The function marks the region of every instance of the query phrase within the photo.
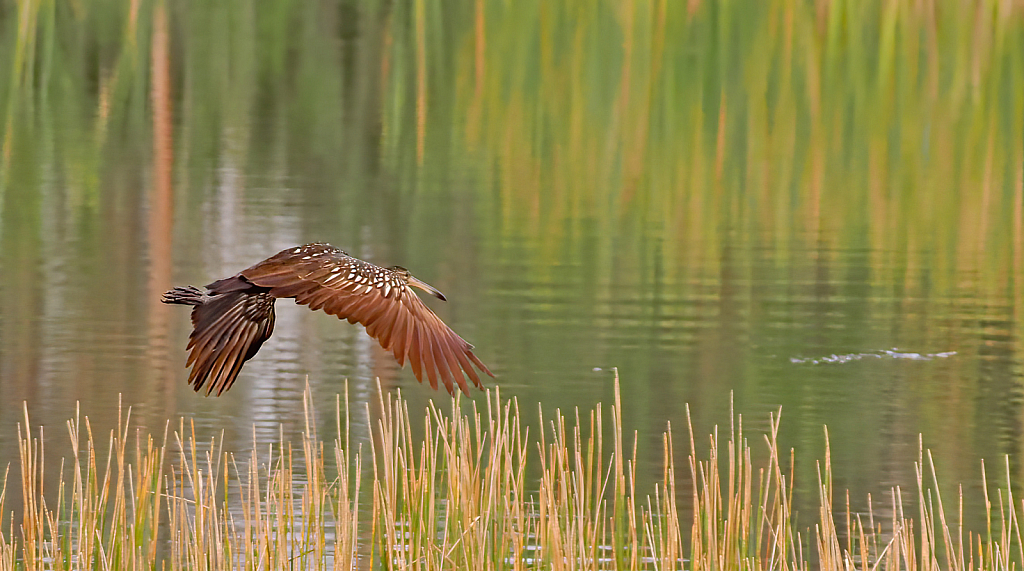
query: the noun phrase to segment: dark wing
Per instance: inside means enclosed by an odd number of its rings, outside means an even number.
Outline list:
[[[468,395],[467,375],[478,388],[483,385],[473,365],[489,375],[494,376],[472,351],[472,346],[452,330],[422,302],[398,273],[361,261],[325,244],[313,244],[286,250],[242,272],[244,278],[257,286],[269,288],[272,296],[294,298],[297,303],[363,325],[370,336],[376,339],[385,350],[391,351],[402,367],[408,359],[417,378],[421,383],[425,375],[436,390],[439,377],[450,394],[454,394],[454,382]]]
[[[190,350],[185,366],[192,366],[188,381],[197,392],[205,385],[207,395],[215,393],[219,395],[231,387],[245,361],[255,355],[264,341],[272,335],[275,320],[274,309],[275,298],[263,291],[242,291],[222,293],[213,292],[204,303],[194,306],[191,315],[193,329],[186,349]]]

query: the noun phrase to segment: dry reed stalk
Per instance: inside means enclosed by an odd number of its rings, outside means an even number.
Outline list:
[[[671,430],[662,437],[663,471],[651,495],[640,496],[636,484],[637,441],[626,448],[617,378],[611,417],[612,450],[605,455],[602,407],[587,414],[539,413],[541,432],[533,442],[515,399],[504,400],[496,389],[482,405],[454,399],[448,411],[432,403],[422,415],[411,413],[402,395],[380,392],[378,417],[372,417],[368,457],[349,440],[350,402],[337,399],[333,455],[325,449],[308,385],[304,399],[305,424],[298,450],[281,433],[278,443],[254,443],[254,452],[242,461],[220,447],[224,438],[200,438],[194,425],[183,420],[159,442],[139,432],[132,457],[128,446],[130,411],[122,411],[103,455],[87,417],[76,416],[67,423],[73,454],[59,470],[56,489],[45,489],[44,436],[32,437],[27,413],[19,431],[19,469],[24,500],[18,524],[3,520],[8,481],[0,488],[0,569],[351,569],[738,569],[933,570],[1014,569],[1024,557],[1016,501],[1009,488],[996,488],[993,503],[983,467],[988,528],[983,535],[964,530],[962,488],[953,523],[948,520],[931,455],[921,447],[917,463],[916,519],[907,516],[901,488],[893,488],[887,526],[876,520],[869,496],[867,513],[852,513],[848,494],[844,509],[835,507],[829,439],[818,472],[818,509],[808,537],[793,521],[794,452],[787,457],[778,444],[779,414],[770,414],[762,461],[747,444],[741,415],[733,415],[725,443],[717,429],[709,436],[707,454],[699,458],[692,424],[688,423],[693,510],[689,538],[683,533]],[[373,477],[367,492],[360,482],[364,476]]]

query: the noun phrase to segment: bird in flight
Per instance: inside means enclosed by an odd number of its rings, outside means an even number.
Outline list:
[[[293,298],[296,303],[363,325],[367,333],[393,354],[401,367],[408,360],[417,379],[422,382],[425,375],[436,390],[439,378],[452,396],[455,383],[468,396],[467,375],[478,388],[483,386],[474,366],[489,376],[494,376],[472,351],[473,346],[460,337],[426,306],[411,289],[418,288],[442,300],[447,300],[443,294],[399,266],[384,268],[356,258],[328,244],[315,243],[287,249],[232,276],[207,285],[205,292],[193,286],[180,286],[167,291],[162,298],[163,303],[190,305],[193,329],[189,337],[186,367],[191,366],[189,383],[197,392],[206,386],[206,394],[220,394],[231,387],[244,363],[255,355],[263,343],[272,335],[275,319],[275,303],[278,298]]]

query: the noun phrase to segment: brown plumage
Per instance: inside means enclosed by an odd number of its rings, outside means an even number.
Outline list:
[[[418,380],[427,377],[435,390],[439,378],[449,393],[454,394],[454,383],[468,395],[467,375],[477,387],[483,387],[474,365],[489,376],[494,376],[472,351],[473,347],[451,329],[421,301],[411,288],[417,287],[445,301],[443,294],[400,267],[383,268],[350,256],[327,244],[318,243],[287,249],[233,276],[208,284],[205,292],[191,286],[177,287],[165,293],[163,303],[191,305],[193,330],[189,339],[186,366],[192,366],[188,381],[197,392],[205,386],[207,394],[220,394],[231,387],[245,361],[253,357],[273,332],[275,316],[274,307],[277,298],[294,298],[296,303],[363,325],[367,333],[393,354],[402,367],[408,359]]]

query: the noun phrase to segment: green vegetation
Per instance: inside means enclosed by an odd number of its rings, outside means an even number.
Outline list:
[[[942,269],[930,279],[942,290],[954,287],[951,269],[980,270],[994,291],[1006,286],[1005,268],[1020,265],[1024,137],[1024,10],[1018,1],[935,4],[908,0],[823,3],[776,0],[740,6],[737,2],[587,1],[508,3],[502,0],[385,2],[246,0],[209,4],[160,1],[60,3],[49,0],[2,0],[0,110],[0,195],[44,174],[65,180],[71,215],[102,216],[103,205],[143,206],[129,197],[139,186],[107,184],[146,156],[153,114],[150,81],[158,65],[151,48],[157,6],[169,14],[176,180],[186,209],[205,201],[209,166],[227,161],[255,174],[299,175],[314,172],[326,179],[352,182],[330,190],[345,227],[361,219],[354,205],[375,200],[365,187],[381,163],[397,177],[396,191],[407,197],[436,188],[423,182],[441,173],[467,170],[480,180],[477,215],[514,237],[526,233],[573,250],[578,229],[564,222],[593,219],[611,235],[624,224],[655,229],[667,242],[659,255],[669,277],[684,273],[695,257],[714,257],[725,228],[744,238],[762,236],[783,249],[793,237],[890,252],[896,270],[924,262]],[[12,201],[2,223],[29,224],[43,214],[35,202]],[[36,162],[18,174],[10,169],[31,157]],[[650,248],[626,258],[648,260]]]
[[[516,401],[503,401],[496,390],[482,410],[430,406],[422,415],[411,413],[402,397],[384,396],[366,411],[373,429],[369,447],[350,441],[349,402],[338,402],[334,440],[325,441],[316,433],[311,391],[306,391],[306,428],[298,447],[283,439],[246,460],[220,448],[215,438],[205,442],[184,422],[163,438],[130,431],[128,412],[105,448],[79,415],[67,423],[73,449],[54,489],[44,489],[43,438],[19,431],[21,485],[25,500],[20,522],[0,519],[0,569],[349,569],[353,568],[478,569],[1011,569],[1022,561],[1018,504],[1006,488],[986,497],[988,529],[972,531],[961,528],[963,502],[940,497],[930,453],[916,460],[917,491],[907,499],[898,487],[873,512],[850,513],[848,497],[834,495],[829,446],[818,468],[818,513],[793,513],[793,455],[778,448],[779,416],[771,415],[768,433],[756,435],[750,444],[740,416],[732,420],[722,443],[718,429],[706,440],[689,435],[692,452],[684,466],[675,466],[669,429],[663,436],[664,468],[662,481],[648,494],[635,488],[636,438],[622,432],[618,384],[608,427],[601,405],[588,414],[539,411],[543,433],[531,439]],[[0,497],[2,509],[9,478]],[[903,511],[912,505],[918,516]]]
[[[366,1],[0,0],[0,259],[3,263],[4,402],[17,403],[39,382],[41,356],[55,337],[44,323],[65,323],[67,307],[114,338],[167,339],[154,300],[167,283],[143,284],[147,264],[173,266],[141,244],[170,244],[190,264],[238,210],[284,210],[265,195],[290,193],[298,236],[405,254],[425,267],[466,267],[464,306],[501,331],[474,331],[477,345],[508,352],[507,362],[584,362],[583,353],[636,370],[626,418],[665,418],[651,411],[667,392],[722,403],[729,388],[674,374],[669,388],[649,382],[668,350],[694,349],[688,370],[716,380],[729,374],[746,394],[767,393],[801,418],[787,417],[802,444],[817,440],[822,416],[829,415],[837,463],[866,468],[880,462],[876,443],[893,435],[864,434],[864,426],[892,426],[897,438],[926,430],[945,470],[968,449],[990,457],[1021,450],[1017,354],[1024,327],[1024,37],[1024,5],[1019,1],[564,0]],[[531,542],[547,541],[538,558],[552,566],[601,558],[692,558],[692,568],[722,568],[744,556],[769,567],[880,563],[879,568],[1004,568],[1020,557],[1016,512],[1008,496],[962,508],[987,515],[993,526],[973,536],[942,516],[930,462],[919,459],[914,525],[896,501],[872,515],[846,514],[832,503],[828,458],[822,468],[822,513],[793,518],[788,491],[813,469],[794,467],[787,454],[755,445],[749,458],[738,429],[694,471],[695,526],[688,524],[690,491],[667,476],[649,504],[632,485],[630,449],[618,439],[602,448],[600,415],[566,434],[561,417],[529,446],[518,415],[495,397],[488,412],[465,419],[431,409],[416,440],[408,412],[395,402],[372,450],[362,452],[308,435],[300,451],[282,442],[257,461],[236,461],[185,427],[132,445],[126,423],[111,442],[112,461],[77,419],[69,428],[79,448],[64,488],[44,489],[36,442],[21,436],[27,525],[0,520],[1,565],[89,567],[159,558],[181,568],[246,561],[273,567],[371,548],[373,561],[521,563]],[[940,370],[902,369],[895,379],[867,373],[823,389],[816,372],[764,371],[747,359],[748,340],[782,340],[762,352],[776,355],[825,337],[846,347],[876,348],[883,339],[964,355]],[[62,386],[110,399],[123,387],[139,396],[169,395],[159,346],[124,369],[109,371],[92,359],[70,365]],[[173,236],[155,236],[148,206],[160,111],[173,118],[166,168],[173,181]],[[514,291],[530,267],[530,285],[565,297],[562,328],[539,328],[525,295],[506,305],[479,303],[478,291]],[[743,316],[737,333],[723,317],[718,335],[663,327],[716,312]],[[626,327],[640,347],[591,335]],[[899,424],[876,403],[881,399],[911,413]],[[161,100],[152,80],[163,72],[172,84]],[[853,268],[840,252],[863,251],[868,261]],[[536,389],[545,403],[562,391],[552,382]],[[838,413],[817,402],[851,402]],[[546,451],[523,468],[536,443]],[[1006,478],[1022,483],[1018,462]],[[870,325],[897,324],[881,334]]]

